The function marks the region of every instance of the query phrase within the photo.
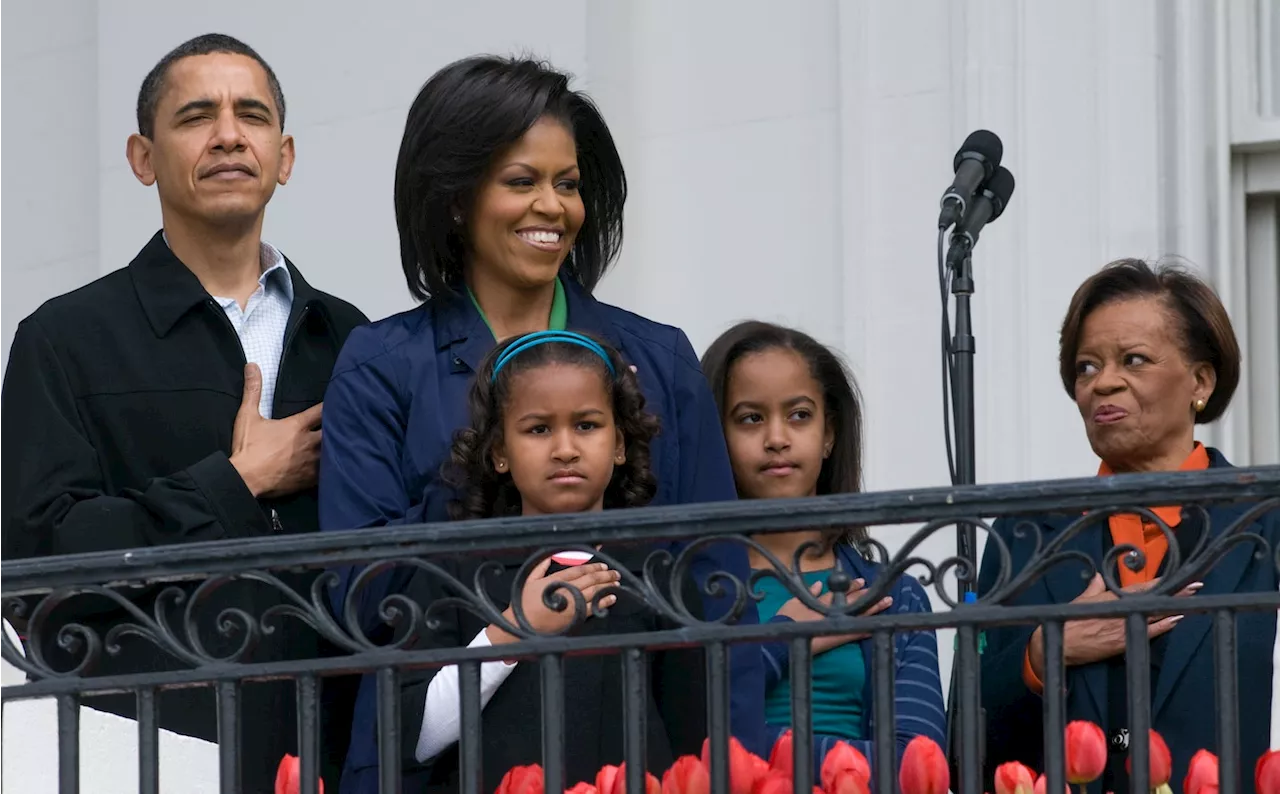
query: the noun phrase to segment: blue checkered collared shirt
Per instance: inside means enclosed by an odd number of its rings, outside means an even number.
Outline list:
[[[282,253],[264,240],[261,244],[262,272],[259,279],[259,285],[242,310],[235,298],[212,296],[223,310],[239,338],[247,361],[258,364],[262,374],[262,391],[259,406],[262,417],[272,418],[272,407],[288,321],[294,294],[292,281]]]
[[[234,298],[212,296],[221,307],[239,338],[247,362],[257,363],[261,371],[263,384],[259,405],[261,416],[273,419],[273,402],[288,321],[294,295],[292,280],[282,253],[266,241],[260,241],[261,274],[258,287],[242,309]]]

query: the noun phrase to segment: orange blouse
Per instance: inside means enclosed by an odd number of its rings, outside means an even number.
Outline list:
[[[1167,538],[1157,525],[1136,514],[1117,514],[1109,517],[1108,522],[1113,542],[1117,545],[1127,544],[1143,549],[1147,562],[1142,569],[1135,571],[1123,564],[1118,566],[1119,582],[1125,587],[1154,580],[1168,548]],[[1179,471],[1206,470],[1209,466],[1208,452],[1203,445],[1197,442],[1193,451],[1180,467]],[[1181,506],[1163,506],[1149,509],[1171,528],[1178,526],[1181,520]],[[1042,693],[1043,683],[1031,668],[1029,651],[1024,655],[1023,678],[1027,686],[1036,693]],[[1098,476],[1109,476],[1115,473],[1104,463],[1100,464]]]

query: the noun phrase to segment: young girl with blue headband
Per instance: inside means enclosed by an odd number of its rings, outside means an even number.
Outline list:
[[[544,331],[517,337],[496,347],[482,365],[470,394],[471,425],[456,434],[445,476],[460,496],[449,506],[453,519],[587,512],[646,505],[657,486],[650,468],[650,443],[658,431],[658,420],[648,412],[635,374],[611,348],[586,335],[564,331]],[[587,554],[560,553],[539,562],[518,592],[525,618],[538,633],[610,634],[652,631],[670,627],[637,597],[616,587],[621,573]],[[564,657],[565,786],[592,780],[601,766],[623,762],[624,714],[621,663],[616,653]],[[459,790],[459,695],[457,667],[404,673],[400,711],[413,757],[403,759],[405,791]],[[491,789],[511,767],[542,762],[540,669],[538,663],[494,661],[481,665],[482,743],[482,787]],[[680,755],[699,752],[705,732],[704,660],[698,649],[652,653],[645,720],[648,770],[659,775]],[[497,645],[517,641],[506,629],[518,625],[509,601],[524,556],[498,560],[504,572],[488,579],[490,597],[502,608],[505,625],[491,624],[467,610],[451,606],[432,611],[441,623],[418,640],[417,648]],[[557,581],[578,588],[588,606],[594,601],[608,613],[577,615],[573,606],[558,613],[543,604],[543,589]],[[406,595],[422,605],[458,595],[439,577],[424,573],[414,575]],[[603,545],[601,552],[637,574],[649,549]],[[468,586],[485,559],[432,560]]]

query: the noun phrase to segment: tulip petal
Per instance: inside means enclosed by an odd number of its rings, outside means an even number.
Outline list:
[[[1219,783],[1219,763],[1217,758],[1214,754],[1202,749],[1193,756],[1188,766],[1188,771],[1183,783],[1183,794],[1216,794]]]
[[[690,755],[686,755],[678,759],[664,775],[661,782],[662,794],[707,794],[710,790],[710,779],[708,771],[699,758]]]
[[[950,782],[948,765],[945,755],[936,742],[926,736],[918,735],[910,741],[903,755],[899,772],[899,784],[903,794],[947,794]]]
[[[1270,750],[1259,759],[1255,767],[1255,788],[1256,794],[1280,794],[1280,750]]]
[[[1101,777],[1105,769],[1108,757],[1107,741],[1102,729],[1094,723],[1086,721],[1071,721],[1066,727],[1064,738],[1065,744],[1067,782],[1073,785],[1088,784]]]
[[[837,741],[827,753],[822,764],[819,776],[822,787],[827,790],[831,788],[837,774],[842,771],[849,771],[861,778],[862,782],[869,784],[871,773],[869,764],[863,754],[845,741]]]
[[[543,770],[539,764],[513,767],[505,774],[494,794],[543,794],[544,789]]]
[[[790,773],[794,770],[793,741],[793,732],[789,729],[778,737],[770,753],[769,766],[772,770]]]
[[[300,758],[286,753],[282,758],[278,767],[275,785],[275,794],[296,794],[299,790]]]
[[[1017,761],[1004,763],[997,767],[994,778],[996,794],[1034,794],[1035,784],[1035,775],[1029,768]]]

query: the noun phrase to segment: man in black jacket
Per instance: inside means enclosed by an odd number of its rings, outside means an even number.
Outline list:
[[[294,140],[283,132],[285,105],[278,81],[266,62],[246,44],[212,33],[192,40],[165,56],[145,79],[138,100],[138,133],[128,138],[128,160],[140,183],[158,188],[163,226],[128,266],[43,305],[20,324],[14,338],[3,386],[3,556],[7,559],[316,531],[316,483],[323,392],[348,332],[368,320],[354,306],[310,287],[295,266],[260,238],[265,208],[277,185],[286,184],[294,162]],[[245,683],[239,694],[239,746],[243,791],[269,791],[282,754],[298,754],[294,683]],[[258,618],[283,598],[270,586],[239,581],[218,589],[196,611],[199,642],[186,635],[181,607],[159,597],[163,587],[118,589],[148,615],[161,611],[188,650],[226,658],[240,648],[244,632],[220,633],[219,613],[231,606]],[[72,597],[32,631],[52,665],[69,670],[81,659],[56,646],[57,628],[71,621],[87,624],[101,636],[128,617],[119,604],[103,596]],[[160,726],[216,742],[219,716],[211,687],[163,691],[158,698]],[[334,652],[304,623],[284,617],[243,659],[255,662],[322,656]],[[333,787],[342,764],[350,722],[349,702],[341,681],[324,681],[322,766]],[[119,674],[190,667],[149,640],[126,634],[118,654],[103,653],[92,675]],[[131,717],[135,712],[134,696],[86,697],[85,704]],[[281,580],[307,598],[314,574],[280,573]]]

